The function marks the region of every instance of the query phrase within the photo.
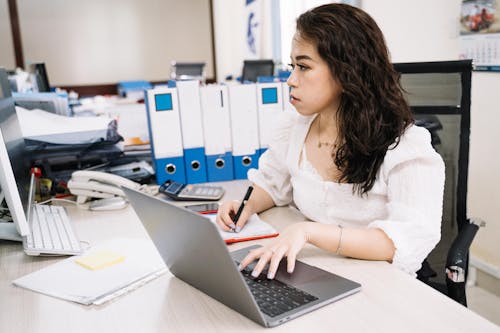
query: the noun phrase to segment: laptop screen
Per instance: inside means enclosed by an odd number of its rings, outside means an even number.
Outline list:
[[[26,231],[25,226],[19,226],[19,224],[26,223],[26,214],[29,204],[30,174],[29,176],[30,162],[25,145],[21,129],[16,112],[13,99],[9,90],[8,86],[3,83],[8,82],[7,73],[3,68],[0,68],[0,85],[2,89],[0,100],[0,128],[4,147],[1,149],[3,154],[0,166],[2,170],[2,181],[1,185],[15,223],[17,223],[18,230],[23,236]],[[5,151],[8,158],[5,158]]]

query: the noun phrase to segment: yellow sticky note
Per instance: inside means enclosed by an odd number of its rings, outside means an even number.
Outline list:
[[[124,261],[125,257],[119,254],[106,250],[102,250],[82,257],[74,261],[78,264],[90,270],[96,270],[108,267],[121,262]]]

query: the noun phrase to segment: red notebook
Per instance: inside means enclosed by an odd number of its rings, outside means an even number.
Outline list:
[[[228,244],[259,239],[275,237],[280,234],[268,223],[263,221],[259,218],[257,214],[253,214],[249,219],[243,229],[239,233],[231,232],[226,232],[218,228],[219,232],[226,243]],[[212,222],[215,223],[215,214],[208,214],[205,216],[209,217]]]

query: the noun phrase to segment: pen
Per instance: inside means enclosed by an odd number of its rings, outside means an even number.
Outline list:
[[[249,186],[243,200],[240,205],[235,216],[234,215],[233,222],[236,224],[239,219],[242,212],[247,201],[248,201],[253,190],[253,186]],[[241,231],[240,230],[240,227],[238,226],[232,231],[237,232]]]

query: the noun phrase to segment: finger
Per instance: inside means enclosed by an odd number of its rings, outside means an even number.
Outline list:
[[[233,207],[229,204],[225,204],[220,207],[216,216],[216,221],[217,223],[223,230],[228,231],[235,228],[235,226],[231,218],[230,213]]]
[[[216,219],[216,223],[219,227],[221,229],[227,232],[230,232],[232,229],[228,226],[220,219]]]
[[[272,279],[274,278],[276,273],[279,266],[279,264],[287,251],[287,247],[283,246],[275,250],[273,256],[272,254],[271,260],[269,266],[267,277],[268,279]]]
[[[271,258],[274,252],[270,249],[266,249],[262,254],[260,257],[258,262],[253,270],[251,274],[255,278],[259,276],[264,269]]]
[[[231,230],[230,226],[226,225],[222,218],[222,217],[220,210],[216,216],[216,220],[215,221],[216,223],[219,227],[220,228],[225,231],[228,232]]]
[[[247,266],[254,261],[259,258],[263,251],[262,252],[263,247],[259,247],[261,248],[254,249],[249,251],[248,255],[242,260],[239,266],[239,269],[242,270]]]
[[[294,271],[296,258],[298,251],[298,250],[292,248],[288,250],[287,257],[287,272],[291,274]]]
[[[223,223],[229,230],[233,230],[237,227],[236,226],[229,215],[223,215],[225,216],[221,216],[221,223]]]
[[[238,220],[237,222],[236,220],[236,225],[235,232],[239,232],[244,227],[248,220],[251,214],[250,209],[245,206]]]

